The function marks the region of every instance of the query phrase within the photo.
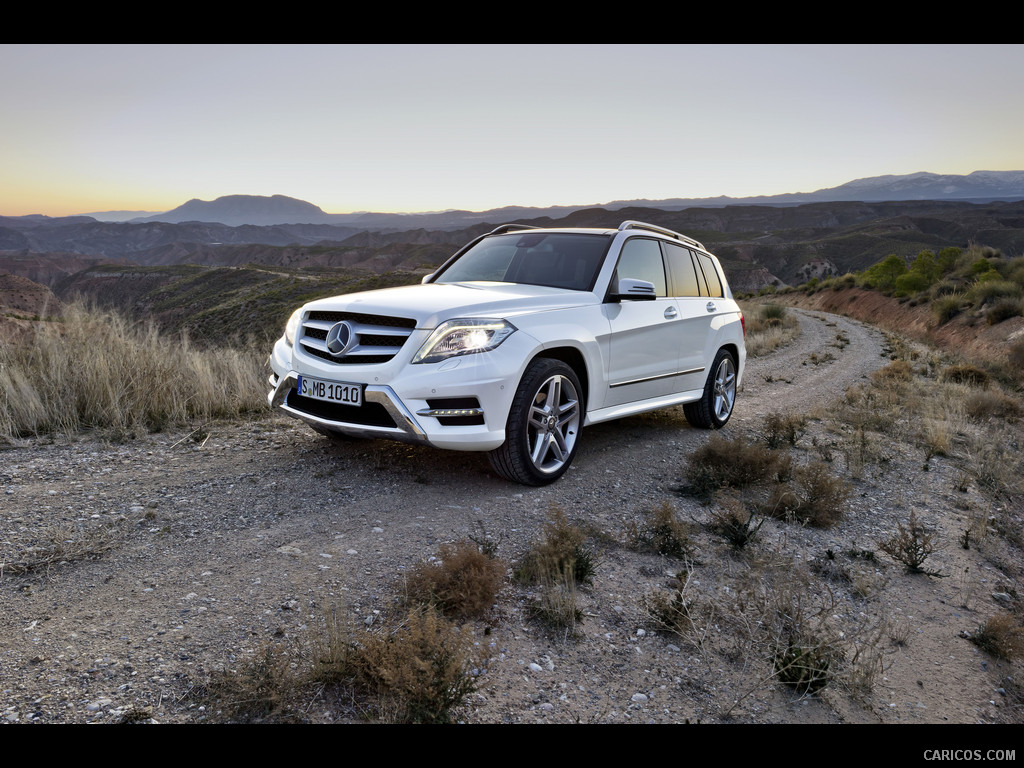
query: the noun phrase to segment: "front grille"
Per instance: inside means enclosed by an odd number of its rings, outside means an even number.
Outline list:
[[[374,364],[387,362],[397,354],[416,325],[416,320],[408,318],[338,311],[314,311],[304,320],[298,342],[305,352],[324,360],[340,365]],[[331,327],[342,321],[347,321],[355,337],[355,343],[339,357],[328,351],[326,340]]]

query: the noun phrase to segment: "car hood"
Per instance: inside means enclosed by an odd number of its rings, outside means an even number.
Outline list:
[[[593,293],[530,285],[492,282],[472,282],[448,284],[419,284],[343,295],[314,301],[306,305],[307,310],[342,311],[413,318],[420,329],[432,329],[448,319],[470,317],[489,317],[511,319],[518,315],[576,307],[595,303],[596,299]]]

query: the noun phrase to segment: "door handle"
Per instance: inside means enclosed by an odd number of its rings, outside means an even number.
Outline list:
[[[677,311],[675,307],[669,307],[665,310],[664,315],[665,319],[674,319],[677,315]]]
[[[709,301],[706,306],[707,313],[708,312],[715,312],[716,310],[716,306],[714,302]]]

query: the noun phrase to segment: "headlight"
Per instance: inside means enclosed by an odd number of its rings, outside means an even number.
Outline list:
[[[506,320],[478,319],[455,319],[443,323],[433,331],[413,358],[412,363],[435,363],[452,357],[488,351],[496,348],[517,329]]]
[[[286,324],[285,333],[285,339],[289,346],[293,346],[296,334],[300,323],[302,311],[301,308],[293,312]]]

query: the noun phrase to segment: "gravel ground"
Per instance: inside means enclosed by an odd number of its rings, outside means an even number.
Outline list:
[[[0,617],[0,720],[12,723],[197,722],[211,716],[193,694],[215,673],[244,664],[271,642],[306,637],[328,609],[338,608],[358,624],[387,625],[402,594],[402,575],[447,543],[482,534],[497,542],[498,556],[511,565],[534,542],[554,505],[591,532],[599,563],[594,581],[577,592],[583,617],[574,634],[552,630],[529,616],[536,595],[509,580],[491,616],[473,628],[490,661],[458,718],[469,723],[716,723],[967,723],[1012,721],[1004,680],[1014,668],[980,652],[961,635],[993,612],[1011,577],[978,554],[951,545],[965,512],[947,492],[955,466],[938,458],[925,474],[919,457],[894,448],[884,471],[857,477],[845,521],[828,531],[768,520],[756,546],[737,554],[702,526],[709,511],[676,492],[688,453],[708,440],[710,433],[690,428],[678,408],[585,429],[575,465],[560,482],[540,489],[510,485],[491,474],[485,457],[377,441],[330,442],[290,419],[274,416],[239,424],[217,424],[195,433],[162,433],[119,444],[91,438],[25,441],[0,451],[0,592],[6,609]],[[706,614],[699,637],[656,633],[642,599],[666,586],[683,563],[625,545],[628,526],[665,501],[694,526],[693,591],[712,607],[725,607],[746,581],[756,588],[771,573],[822,567],[826,554],[875,549],[913,504],[947,538],[935,563],[952,577],[906,576],[892,561],[836,559],[862,586],[836,579],[829,609],[852,643],[883,650],[882,666],[865,690],[838,684],[815,696],[801,696],[772,679],[770,665],[742,638],[735,616]],[[752,434],[771,411],[822,415],[847,389],[887,362],[881,332],[838,316],[801,312],[802,336],[790,346],[749,362],[735,414],[723,435]],[[308,722],[349,722],[356,715],[340,701],[313,700],[302,715]],[[870,643],[870,626],[884,628]],[[50,558],[56,540],[65,550]]]

